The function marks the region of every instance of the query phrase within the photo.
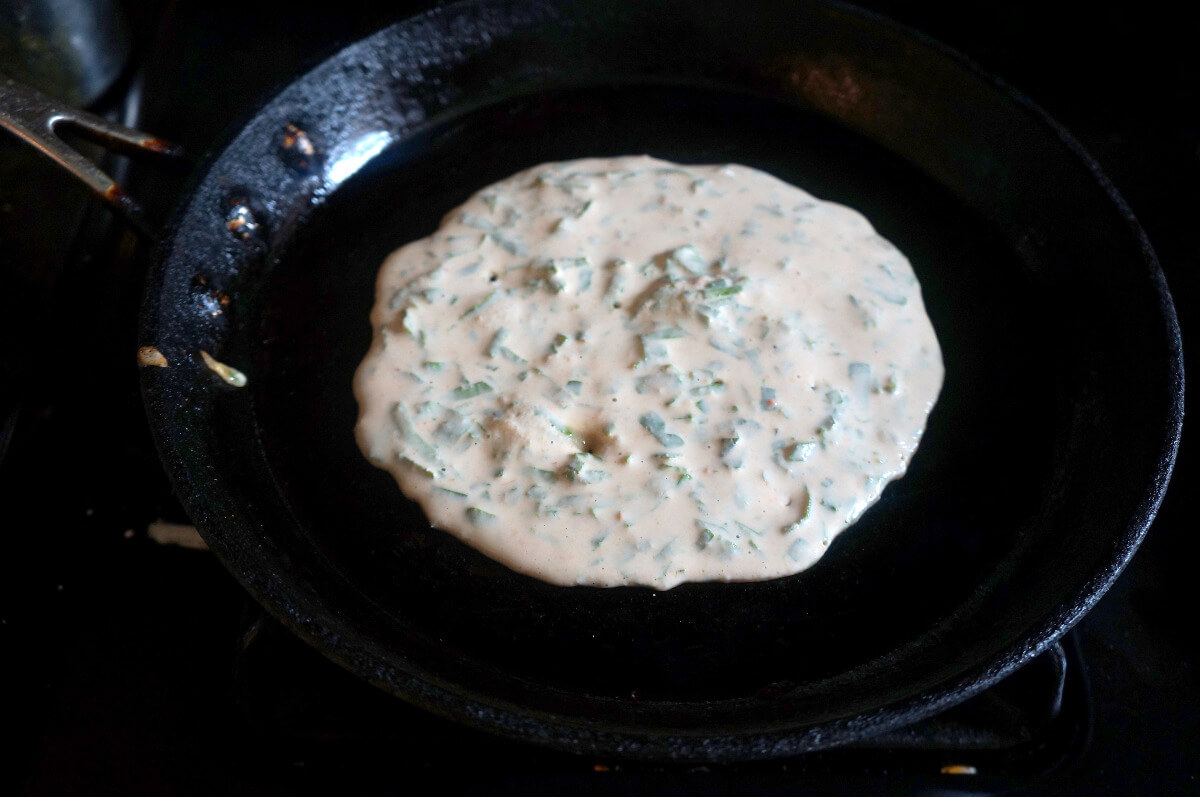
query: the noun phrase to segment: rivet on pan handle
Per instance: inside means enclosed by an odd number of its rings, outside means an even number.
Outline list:
[[[156,238],[140,205],[130,197],[104,172],[63,140],[58,134],[60,126],[70,129],[86,139],[120,153],[135,156],[147,153],[173,159],[185,157],[182,148],[135,130],[108,121],[94,114],[70,107],[41,92],[8,78],[0,78],[0,125],[56,163],[80,181],[99,198],[128,220],[135,229],[149,238]]]

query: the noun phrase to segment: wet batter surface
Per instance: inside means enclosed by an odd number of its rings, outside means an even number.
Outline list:
[[[760,171],[741,166],[683,166],[642,156],[543,164],[484,189],[446,217],[436,234],[395,251],[381,267],[371,321],[376,333],[353,386],[361,408],[356,438],[369,460],[392,473],[406,496],[420,504],[431,523],[514,569],[555,584],[668,588],[684,581],[769,579],[795,573],[817,562],[834,536],[856,520],[906,468],[943,382],[941,354],[910,263],[856,211],[823,201]]]

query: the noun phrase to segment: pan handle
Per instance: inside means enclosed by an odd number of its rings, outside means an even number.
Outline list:
[[[83,138],[120,153],[135,156],[147,153],[171,159],[184,158],[183,150],[177,146],[127,127],[110,122],[94,114],[73,108],[41,92],[8,78],[0,78],[0,126],[50,159],[85,185],[90,191],[129,221],[136,230],[153,240],[155,236],[140,205],[127,195],[110,177],[61,138],[58,133],[60,128],[69,129]]]

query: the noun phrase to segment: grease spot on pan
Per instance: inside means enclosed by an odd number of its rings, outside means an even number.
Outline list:
[[[155,346],[141,346],[137,352],[137,357],[138,365],[144,367],[152,366],[155,367],[168,367],[169,363],[163,354]]]
[[[207,352],[201,349],[200,354],[204,364],[224,381],[234,387],[244,387],[248,381],[246,375],[239,370],[215,359]]]
[[[254,205],[248,192],[242,188],[235,188],[226,194],[224,201],[224,220],[225,226],[234,237],[242,241],[262,241],[266,234],[266,226],[260,212]]]
[[[285,165],[292,171],[301,175],[307,175],[315,173],[320,165],[322,158],[322,153],[308,132],[300,124],[288,122],[283,128],[278,139],[278,152]]]

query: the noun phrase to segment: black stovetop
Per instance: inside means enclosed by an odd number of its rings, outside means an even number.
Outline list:
[[[1000,685],[943,716],[859,746],[773,762],[719,766],[659,766],[577,758],[500,740],[430,717],[358,682],[268,620],[209,553],[153,541],[147,528],[159,521],[187,524],[159,467],[142,413],[132,355],[144,247],[64,179],[0,139],[0,228],[5,276],[17,286],[0,297],[4,351],[0,364],[0,413],[20,402],[15,428],[0,417],[0,497],[7,554],[0,562],[0,650],[4,655],[1,711],[20,738],[3,748],[1,791],[9,784],[45,794],[292,793],[322,790],[400,794],[421,774],[438,778],[445,792],[582,794],[625,790],[691,794],[892,791],[929,792],[1035,790],[1076,793],[1200,791],[1200,701],[1190,637],[1191,482],[1196,470],[1186,437],[1171,490],[1144,546],[1114,587],[1064,643]],[[1200,196],[1200,69],[1191,57],[1186,25],[1144,4],[1056,16],[1034,2],[955,4],[867,2],[869,6],[958,48],[1032,97],[1076,135],[1126,196],[1156,246],[1178,306],[1186,342],[1200,303],[1200,238],[1192,233]],[[181,1],[126,6],[136,42],[131,70],[98,109],[201,152],[263,93],[315,59],[389,21],[433,3],[344,3],[336,14],[308,12],[278,0],[250,4]],[[181,176],[135,167],[125,182],[162,219],[181,185]],[[953,765],[974,768],[975,775],[942,772]]]

